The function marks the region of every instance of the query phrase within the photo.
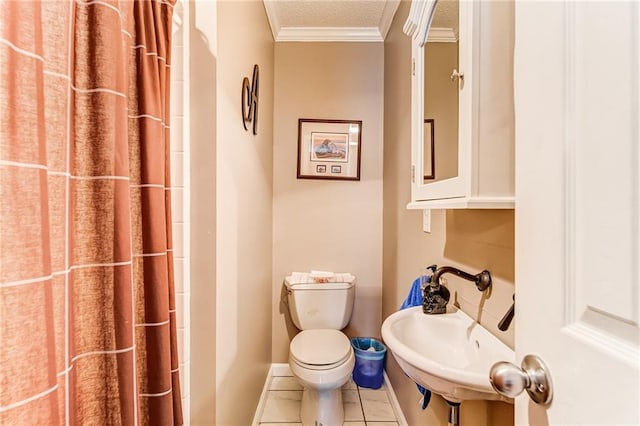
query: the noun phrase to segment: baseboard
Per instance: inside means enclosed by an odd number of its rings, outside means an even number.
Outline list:
[[[252,426],[258,426],[270,387],[273,376],[292,376],[292,374],[288,363],[275,363],[270,366],[268,375],[265,381],[260,399],[258,403],[252,424]],[[408,426],[408,424],[400,406],[386,371],[383,371],[384,382],[389,396],[390,402],[396,416],[399,426]]]
[[[273,363],[271,369],[272,367],[272,376],[293,376],[290,367],[288,363]]]
[[[398,421],[399,426],[408,426],[408,424],[397,399],[395,392],[392,387],[388,376],[385,369],[385,371],[383,371],[384,379],[385,384],[387,388],[390,401],[396,415],[397,423]]]
[[[277,364],[271,364],[266,378],[255,413],[254,412],[254,417],[252,421],[252,426],[259,426],[260,417],[266,403],[266,399],[269,391],[272,379],[274,375],[274,366]]]

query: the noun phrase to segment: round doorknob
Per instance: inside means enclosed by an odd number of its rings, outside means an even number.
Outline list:
[[[541,359],[534,355],[526,355],[523,360],[521,368],[511,363],[505,362],[499,362],[493,365],[490,371],[490,381],[494,389],[502,395],[512,398],[518,396],[525,389],[534,402],[543,405],[549,404],[552,399],[552,385],[550,376],[548,374],[548,369]]]
[[[464,79],[464,73],[460,72],[456,69],[454,69],[450,77],[453,82]]]

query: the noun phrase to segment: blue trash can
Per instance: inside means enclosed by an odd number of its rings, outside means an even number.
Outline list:
[[[373,338],[365,337],[357,337],[351,339],[351,344],[354,350],[355,356],[355,364],[353,372],[353,380],[359,386],[374,389],[380,388],[383,382],[384,360],[387,349],[385,345]]]

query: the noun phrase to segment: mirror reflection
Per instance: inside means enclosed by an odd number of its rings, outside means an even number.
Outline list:
[[[452,77],[454,70],[458,70],[459,33],[458,28],[459,17],[458,6],[458,0],[440,0],[437,5],[433,20],[424,49],[424,145],[423,149],[424,155],[423,164],[424,170],[423,183],[427,183],[451,178],[458,176],[458,80]]]

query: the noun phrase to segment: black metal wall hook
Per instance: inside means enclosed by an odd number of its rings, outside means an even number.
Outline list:
[[[252,80],[250,84],[248,77],[244,77],[242,85],[242,107],[243,125],[246,131],[248,127],[247,123],[253,121],[253,134],[257,135],[258,110],[259,88],[259,68],[257,64],[255,64],[253,70]]]

